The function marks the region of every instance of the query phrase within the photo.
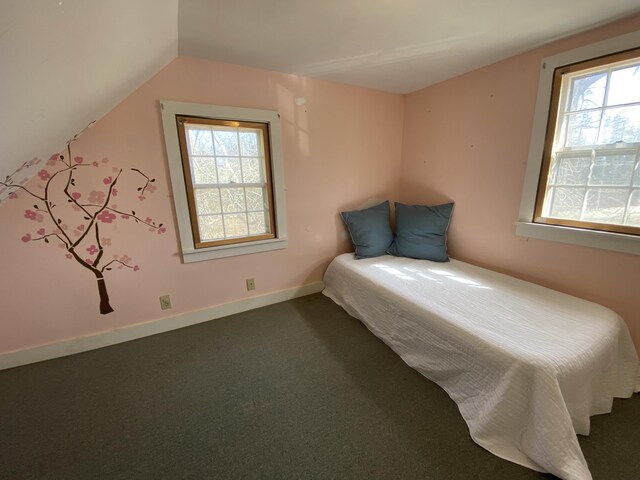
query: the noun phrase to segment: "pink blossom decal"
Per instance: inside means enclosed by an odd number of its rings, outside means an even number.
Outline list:
[[[88,251],[89,255],[95,255],[98,251],[98,247],[95,245],[90,245],[86,250]]]
[[[96,219],[104,223],[111,223],[116,219],[116,215],[107,210],[103,210],[99,215],[97,215]]]
[[[49,172],[46,170],[43,169],[38,172],[38,176],[44,181],[48,180],[51,176]]]
[[[88,200],[90,203],[97,204],[102,204],[104,201],[105,197],[105,193],[101,191],[96,191],[94,190],[89,193]]]
[[[103,178],[103,183],[106,185],[112,184],[113,178],[110,176]]]
[[[31,235],[28,233],[21,237],[21,240],[25,243],[31,241]]]
[[[24,216],[26,218],[30,220],[36,220],[37,214],[37,213],[29,209],[25,211]]]
[[[83,157],[79,156],[75,156],[77,157],[74,157],[74,162],[77,164],[82,164],[83,162]]]
[[[53,154],[46,163],[47,165],[52,166],[56,164],[60,157],[60,154]]]

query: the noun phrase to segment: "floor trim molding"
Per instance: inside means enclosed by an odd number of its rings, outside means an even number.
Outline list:
[[[239,300],[196,311],[120,328],[104,332],[11,352],[0,354],[0,370],[11,368],[74,354],[166,332],[230,315],[308,295],[322,291],[325,285],[321,281],[310,284]]]

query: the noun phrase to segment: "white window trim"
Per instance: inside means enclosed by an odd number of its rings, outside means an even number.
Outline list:
[[[281,126],[279,113],[275,111],[169,101],[161,100],[160,104],[166,148],[181,246],[182,256],[184,263],[283,249],[288,247],[286,216],[284,176],[281,142]],[[176,115],[182,115],[231,120],[268,123],[270,132],[272,183],[276,232],[276,238],[272,239],[195,249],[191,226],[185,182],[176,122]]]
[[[604,249],[640,255],[640,236],[552,225],[533,223],[536,198],[541,167],[550,103],[554,70],[559,67],[626,50],[640,46],[640,31],[624,35],[548,57],[542,60],[534,120],[519,215],[516,225],[516,235]]]

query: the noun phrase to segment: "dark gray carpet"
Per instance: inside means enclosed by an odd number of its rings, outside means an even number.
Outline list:
[[[77,355],[0,372],[0,477],[12,479],[415,479],[553,479],[495,457],[473,443],[456,406],[440,388],[411,369],[367,329],[322,295],[317,294],[180,330]],[[580,440],[595,479],[640,479],[640,395],[628,400],[616,400],[612,414],[593,418],[591,436]]]

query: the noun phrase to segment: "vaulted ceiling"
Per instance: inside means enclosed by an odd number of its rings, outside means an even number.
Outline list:
[[[640,11],[638,0],[532,0],[528,1],[494,0],[480,2],[473,0],[241,0],[2,0],[0,8],[0,176],[4,177],[35,156],[44,156],[63,147],[67,139],[94,120],[98,119],[179,54],[315,77],[398,93],[407,93],[532,48],[536,46]]]

